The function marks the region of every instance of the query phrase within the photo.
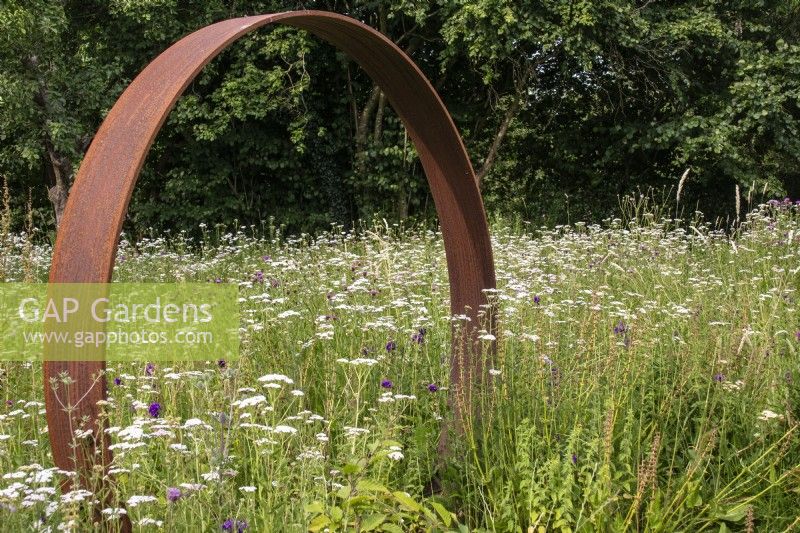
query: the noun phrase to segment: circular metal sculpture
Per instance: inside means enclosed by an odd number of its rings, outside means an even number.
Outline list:
[[[307,30],[344,51],[362,67],[386,95],[414,142],[431,189],[443,233],[449,277],[452,313],[473,317],[467,329],[474,331],[479,309],[487,303],[483,290],[495,287],[495,274],[485,212],[468,155],[453,122],[440,98],[422,72],[393,42],[375,30],[349,17],[321,11],[298,11],[226,20],[200,29],[171,46],[144,69],[118,99],[98,131],[79,170],[58,233],[50,275],[50,283],[110,283],[120,234],[132,192],[150,146],[180,95],[207,63],[234,41],[257,28],[276,22]],[[97,402],[106,398],[105,378],[100,378],[105,362],[44,362],[47,418],[54,462],[60,469],[77,470],[86,485],[93,471],[101,476],[112,458],[107,445],[100,445],[104,436]],[[480,357],[471,357],[471,335],[462,335],[453,343],[452,386],[455,392],[469,390],[471,381],[484,374]],[[74,433],[78,428],[93,431],[94,441],[83,452],[71,447]],[[56,396],[49,381],[67,373],[73,382]]]

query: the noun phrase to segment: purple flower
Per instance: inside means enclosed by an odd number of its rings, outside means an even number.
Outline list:
[[[541,299],[539,295],[535,295],[533,300],[536,305],[539,305],[541,301]]]
[[[10,400],[6,400],[6,402],[5,402],[7,406],[11,406],[13,405],[13,401],[9,399]]]
[[[386,379],[381,382],[381,387],[389,389],[393,387],[393,382],[390,380]]]
[[[180,489],[173,487],[171,487],[167,489],[167,498],[169,502],[174,502],[181,498],[181,493]]]
[[[799,341],[800,341],[800,330],[798,330],[795,334],[796,339]]]
[[[271,257],[268,255],[264,255],[266,256],[262,256],[262,260],[265,262],[269,262],[271,261]]]
[[[720,382],[724,381],[725,377],[722,373],[718,373],[713,376],[713,380],[716,382]]]
[[[216,279],[215,277],[214,283],[219,284],[223,283],[222,282],[221,278],[217,277]]]
[[[155,365],[152,363],[147,363],[145,370],[145,374],[148,376],[152,376],[154,373],[155,369]]]
[[[253,277],[253,281],[257,283],[263,283],[264,279],[264,275],[262,271],[260,270],[258,271],[257,271]]]
[[[430,383],[427,387],[427,390],[428,388],[429,392],[434,393],[438,391],[439,389],[439,387],[434,383]]]
[[[614,326],[613,331],[615,335],[623,335],[627,333],[629,329],[627,325],[622,321],[621,321],[616,325]]]
[[[230,423],[230,418],[227,414],[223,412],[220,412],[216,414],[216,419],[220,424],[222,426],[228,428]]]
[[[578,458],[576,454],[574,453],[572,453],[571,458],[573,465],[576,465],[578,461]]]
[[[157,402],[153,402],[149,407],[149,413],[151,417],[155,418],[159,417],[161,409],[161,404]]]
[[[235,527],[236,533],[242,533],[248,526],[247,521],[243,520],[236,519],[236,520],[229,518],[223,522],[222,526],[222,530],[227,531],[233,531]]]
[[[227,363],[224,359],[220,359],[217,363],[219,368],[221,369],[225,369],[227,365]]]
[[[391,341],[388,341],[385,347],[387,352],[391,352],[395,350],[396,348],[396,344],[393,340],[389,340]]]
[[[122,383],[122,379],[119,377],[115,377],[113,381],[115,385],[120,386]]]
[[[421,344],[424,342],[426,333],[427,332],[426,328],[420,328],[417,333],[413,334],[411,338],[412,342],[416,342],[417,344]]]

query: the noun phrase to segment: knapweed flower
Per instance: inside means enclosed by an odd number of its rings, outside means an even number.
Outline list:
[[[227,531],[234,531],[234,530],[238,533],[242,533],[248,526],[247,521],[243,520],[236,519],[236,520],[229,518],[223,522],[222,526],[222,530]]]
[[[390,380],[386,379],[381,382],[381,387],[389,389],[393,387],[393,382]]]
[[[796,339],[799,341],[800,341],[800,330],[798,330],[795,334]]]
[[[720,382],[724,381],[725,377],[722,373],[718,373],[713,376],[713,380],[716,382]]]
[[[573,465],[576,465],[578,461],[578,458],[576,454],[574,453],[572,453],[571,458]]]
[[[537,305],[539,305],[541,301],[541,297],[539,295],[535,295],[533,299],[534,303]]]
[[[263,283],[264,279],[264,275],[262,271],[260,270],[255,273],[253,277],[253,281],[257,283]]]
[[[421,344],[424,342],[426,333],[427,332],[426,328],[419,328],[418,332],[413,334],[411,338],[412,342],[416,342],[417,344]]]
[[[222,283],[222,279],[218,277],[216,279],[215,277],[214,283],[216,284],[220,284]]]
[[[182,495],[180,489],[179,489],[175,487],[171,487],[167,489],[167,500],[170,502],[174,502],[181,498]]]
[[[396,348],[396,343],[392,340],[391,340],[387,342],[385,347],[387,352],[391,352],[395,350]]]
[[[152,363],[147,363],[146,367],[145,368],[145,374],[148,376],[152,376],[154,373],[155,369],[155,365]]]
[[[161,409],[161,407],[160,403],[156,402],[153,403],[149,405],[149,413],[151,417],[155,418],[159,417]]]
[[[225,369],[227,365],[227,363],[224,359],[220,359],[217,363],[219,368],[221,369]]]
[[[622,321],[621,321],[616,325],[614,326],[613,331],[615,335],[622,335],[628,332],[628,326]]]
[[[120,386],[122,383],[122,379],[119,377],[115,377],[113,381],[115,385]]]
[[[439,389],[439,387],[434,383],[430,383],[427,387],[427,390],[428,388],[429,392],[434,393],[438,391]]]
[[[217,421],[222,426],[227,428],[229,426],[230,422],[230,417],[224,412],[219,412],[218,414],[217,412],[215,417]]]

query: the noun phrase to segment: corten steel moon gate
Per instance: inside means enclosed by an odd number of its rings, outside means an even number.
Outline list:
[[[451,312],[472,317],[469,328],[474,331],[479,309],[487,303],[483,290],[496,287],[490,239],[483,205],[467,151],[448,112],[426,77],[404,52],[382,34],[360,22],[341,15],[318,11],[298,11],[232,19],[210,25],[182,38],[150,63],[121,95],[99,129],[78,172],[58,232],[50,275],[50,283],[110,283],[119,237],[131,195],[149,148],[178,98],[204,66],[236,39],[262,26],[277,22],[307,30],[347,53],[378,84],[401,119],[416,148],[431,189],[443,233],[450,284]],[[92,381],[106,367],[104,362],[46,361],[44,365],[47,418],[54,463],[67,471],[77,468],[83,479],[92,464],[108,465],[112,455],[107,446],[77,455],[76,465],[69,450],[77,422],[84,416],[89,422],[83,429],[92,429],[95,443],[102,441],[97,402],[106,398],[105,380]],[[484,373],[480,357],[470,357],[468,334],[453,342],[452,384],[455,391],[471,389],[471,381]],[[48,382],[66,371],[74,381],[66,391],[59,391],[59,401],[76,407],[71,414],[63,410]]]

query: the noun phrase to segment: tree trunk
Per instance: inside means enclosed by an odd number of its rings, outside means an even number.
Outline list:
[[[43,119],[43,136],[42,143],[44,150],[44,179],[49,199],[53,206],[57,226],[59,225],[65,209],[73,174],[73,167],[71,161],[57,150],[50,135],[47,124],[53,115],[53,111],[48,92],[47,84],[39,72],[39,61],[36,55],[31,55],[25,59],[26,65],[36,78],[38,87],[37,92],[34,96],[34,101],[40,109]],[[78,149],[83,150],[88,146],[89,139],[78,139]]]
[[[58,154],[53,147],[48,134],[43,142],[46,154],[45,169],[45,184],[47,188],[48,199],[52,203],[56,220],[56,227],[60,224],[67,202],[72,175],[72,166],[66,158]]]
[[[385,92],[384,94],[381,90],[377,107],[376,115],[373,132],[373,139],[375,143],[379,143],[381,141],[383,125],[383,120],[386,103],[387,102]]]
[[[496,160],[498,153],[512,121],[520,111],[522,102],[522,98],[518,96],[509,107],[505,114],[487,155],[481,167],[476,174],[478,188],[482,190],[483,180],[492,168]]]
[[[409,206],[408,195],[404,187],[401,185],[397,193],[396,200],[397,215],[400,220],[404,220],[408,218],[409,210]]]
[[[382,92],[379,86],[374,85],[369,98],[358,117],[356,125],[355,141],[356,159],[356,170],[360,175],[365,171],[366,159],[366,152],[368,137],[368,126],[373,113],[377,107]]]

